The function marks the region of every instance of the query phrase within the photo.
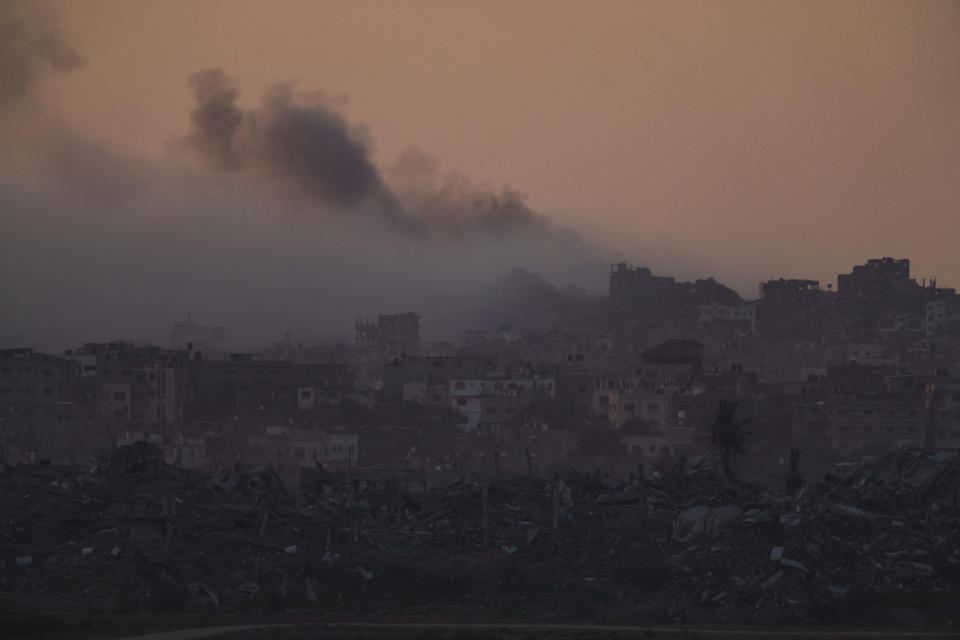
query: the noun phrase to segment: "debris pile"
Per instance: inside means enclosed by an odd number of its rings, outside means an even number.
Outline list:
[[[960,453],[902,450],[851,474],[786,493],[724,478],[715,455],[680,460],[668,471],[617,486],[570,471],[548,479],[531,477],[497,481],[486,486],[466,483],[414,496],[387,482],[365,487],[352,478],[328,481],[296,495],[289,493],[271,468],[233,468],[206,475],[168,466],[154,445],[139,443],[118,449],[107,462],[90,470],[22,466],[0,472],[0,597],[6,606],[59,611],[154,612],[204,609],[277,611],[318,607],[327,613],[517,615],[626,621],[780,623],[954,624],[960,593]]]

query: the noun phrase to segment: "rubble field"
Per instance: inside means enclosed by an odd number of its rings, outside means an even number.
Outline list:
[[[792,494],[725,478],[715,455],[680,460],[667,471],[616,485],[570,471],[547,479],[532,477],[497,481],[484,486],[466,483],[414,496],[388,481],[371,488],[349,478],[320,482],[296,495],[287,492],[272,468],[238,468],[207,475],[170,467],[154,445],[138,443],[120,448],[92,470],[20,465],[0,472],[0,611],[8,631],[29,633],[74,616],[271,614],[289,611],[331,619],[570,620],[627,624],[845,625],[955,627],[960,617],[960,452],[902,450],[850,474],[801,487]]]

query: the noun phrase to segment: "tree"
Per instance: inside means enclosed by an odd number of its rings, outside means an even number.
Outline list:
[[[735,416],[738,406],[738,401],[721,400],[718,407],[718,411],[713,426],[712,441],[719,453],[724,474],[727,478],[735,479],[733,465],[737,454],[745,455],[744,445],[753,433],[744,429],[751,419],[736,420]]]

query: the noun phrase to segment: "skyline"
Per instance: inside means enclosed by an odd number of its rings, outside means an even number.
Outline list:
[[[960,280],[953,221],[960,196],[960,69],[960,5],[952,2],[884,3],[605,3],[596,11],[577,3],[310,3],[287,1],[280,12],[255,2],[48,3],[47,24],[59,24],[60,35],[83,59],[43,73],[2,113],[0,152],[9,202],[35,202],[47,215],[45,231],[34,230],[36,211],[4,216],[11,244],[55,233],[57,241],[35,250],[102,242],[101,251],[132,243],[156,255],[158,274],[179,258],[198,267],[273,241],[277,256],[309,248],[303,220],[272,217],[271,241],[253,220],[260,209],[284,208],[290,198],[267,190],[241,199],[247,211],[237,214],[234,186],[212,181],[183,147],[194,105],[188,79],[202,69],[220,68],[237,83],[239,109],[252,112],[276,83],[290,83],[298,99],[317,99],[339,115],[368,152],[372,166],[409,209],[417,200],[395,185],[412,148],[431,184],[431,206],[451,203],[434,197],[450,184],[467,185],[459,196],[524,194],[524,207],[585,239],[582,259],[621,259],[685,280],[711,276],[754,298],[760,281],[781,277],[812,278],[826,285],[855,264],[880,256],[910,257],[915,275],[955,287]],[[399,270],[415,280],[440,260],[469,262],[450,270],[474,284],[495,279],[514,266],[542,269],[560,287],[571,267],[559,267],[557,246],[535,249],[547,257],[516,265],[511,258],[527,254],[524,238],[464,240],[465,245],[425,249],[338,228],[324,230],[317,251],[341,255],[327,261],[330,269],[351,270],[351,255],[391,255],[410,262]],[[219,234],[191,240],[196,250],[160,251],[143,225],[170,236],[207,220],[247,229],[225,245]],[[142,217],[121,235],[107,219],[127,207]],[[118,234],[119,242],[71,225],[84,215]],[[302,280],[317,264],[304,258],[301,271],[268,256],[264,262]],[[12,247],[8,273],[30,263]],[[368,300],[356,298],[350,317],[373,311]],[[209,317],[184,294],[182,312]],[[76,191],[107,198],[77,206]],[[438,276],[429,300],[451,287]],[[54,206],[42,198],[62,190],[70,192]],[[243,270],[210,284],[251,278]],[[3,289],[27,296],[6,276]],[[104,261],[114,270],[125,264],[119,255]],[[59,292],[44,275],[45,294]],[[77,273],[105,268],[80,264]],[[91,169],[89,154],[105,164]],[[154,284],[160,274],[134,281]]]

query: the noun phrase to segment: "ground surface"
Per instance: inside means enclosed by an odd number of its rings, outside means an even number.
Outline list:
[[[725,640],[736,638],[767,638],[779,640],[848,640],[917,638],[923,640],[955,639],[960,636],[955,628],[857,628],[784,626],[770,627],[726,625],[598,624],[593,623],[508,620],[495,621],[347,620],[325,620],[318,617],[289,613],[271,616],[228,615],[67,617],[51,616],[0,620],[8,638],[64,638],[81,640],[197,640],[204,638],[223,640],[253,640],[266,639],[289,640],[382,640],[390,638],[413,638],[424,640],[511,640],[604,638],[608,639],[643,638]]]

